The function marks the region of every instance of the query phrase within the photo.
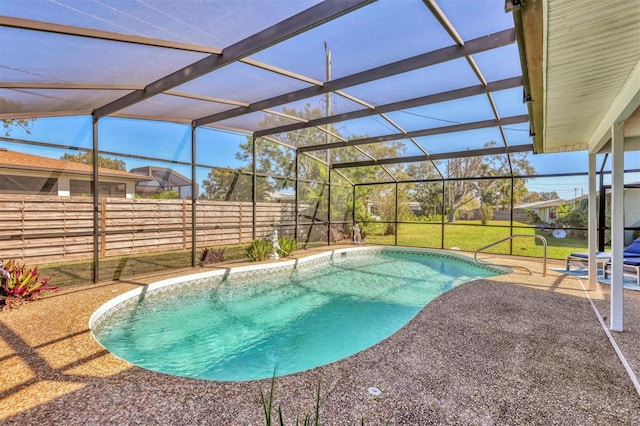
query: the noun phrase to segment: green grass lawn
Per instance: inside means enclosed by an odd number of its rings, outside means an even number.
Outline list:
[[[399,224],[398,229],[398,245],[448,249],[457,248],[467,251],[473,251],[510,235],[510,228],[500,226],[509,226],[509,221],[491,221],[485,226],[481,225],[479,221],[459,221],[455,224],[444,224],[444,244],[442,244],[442,226],[438,224],[415,223],[411,224]],[[514,226],[522,226],[522,228],[514,228],[513,234],[536,235],[542,235],[547,241],[547,258],[563,259],[572,252],[586,250],[587,244],[586,240],[571,238],[558,239],[553,237],[550,233],[534,228],[527,224],[514,222]],[[543,257],[543,243],[535,237],[516,237],[515,239],[501,243],[486,250],[490,253],[509,254],[511,244],[513,245],[512,254],[520,256]],[[366,239],[366,243],[377,244],[394,244],[395,236],[368,233]]]

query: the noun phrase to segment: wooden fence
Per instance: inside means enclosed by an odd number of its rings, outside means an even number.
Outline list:
[[[27,263],[46,263],[93,259],[93,199],[88,197],[26,196],[0,195],[0,259],[15,258]],[[106,257],[185,249],[191,249],[192,235],[192,205],[190,200],[169,200],[102,198],[98,207],[99,241],[99,257]],[[248,202],[199,201],[196,205],[196,243],[198,247],[207,247],[247,243],[253,239],[253,204]],[[290,229],[291,234],[295,223],[295,206],[290,203],[256,203],[256,237],[267,236],[274,227]]]

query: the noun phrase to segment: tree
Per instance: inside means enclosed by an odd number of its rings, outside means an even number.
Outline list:
[[[267,198],[268,194],[279,191],[284,187],[289,187],[296,177],[295,150],[286,146],[298,147],[324,144],[331,137],[320,129],[312,127],[273,136],[283,144],[260,138],[256,142],[256,166],[258,174],[272,177],[258,176],[258,198]],[[329,186],[329,168],[326,163],[326,150],[318,150],[298,155],[298,198],[305,207],[302,213],[308,220],[327,221],[329,214],[328,208]],[[374,144],[360,148],[348,147],[332,149],[329,153],[330,163],[349,162],[370,158],[361,152],[365,151],[373,158],[383,158],[397,156],[402,150],[402,143],[393,142],[386,144]],[[230,169],[212,169],[202,185],[204,198],[225,199],[233,182],[235,172]],[[340,169],[340,183],[344,185],[347,180],[355,183],[379,181],[390,178],[380,166]],[[351,216],[351,191],[333,191],[332,196],[331,218],[342,218]],[[307,103],[302,110],[283,108],[282,113],[288,116],[297,117],[307,120],[322,117],[322,110]],[[252,162],[253,150],[253,138],[247,138],[246,142],[240,145],[235,158],[244,163],[243,168],[249,169]],[[260,123],[260,128],[272,128],[287,124],[292,121],[284,116],[266,116]],[[358,195],[365,196],[358,199],[356,208],[358,212],[366,212],[366,203],[374,189],[368,187]],[[336,135],[341,135],[339,129],[329,125],[327,131]],[[234,190],[239,194],[247,195],[245,191],[250,191],[251,185],[247,184],[244,190]],[[353,135],[348,139],[359,139],[368,135]]]
[[[235,158],[243,163],[238,169],[224,168],[212,168],[207,177],[203,182],[201,197],[207,199],[246,201],[252,201],[252,178],[250,170],[253,162],[253,138],[248,137],[245,143],[239,145],[239,151],[235,153]],[[256,164],[257,172],[261,175],[257,179],[257,185],[256,192],[259,200],[267,199],[271,193],[277,192],[282,186],[280,181],[266,178],[265,176],[273,176],[284,177],[292,180],[295,176],[295,151],[277,143],[264,139],[259,139],[256,145]],[[275,127],[290,122],[278,116],[265,118],[260,124],[261,128]],[[293,146],[303,135],[296,133],[295,137],[291,135],[282,142]],[[289,110],[285,108],[283,113],[295,116],[301,114],[294,110]],[[313,114],[308,111],[304,113]]]
[[[531,192],[527,191],[527,192],[523,194],[519,201],[519,202],[524,203],[530,203],[542,201],[546,201],[555,200],[560,198],[556,191],[544,192]]]
[[[457,213],[461,207],[478,203],[482,209],[482,204],[489,204],[484,209],[486,214],[491,213],[490,206],[494,209],[498,207],[505,208],[511,204],[511,179],[493,179],[483,183],[473,179],[485,176],[510,176],[511,170],[515,174],[529,175],[535,172],[524,154],[507,154],[510,155],[495,155],[457,158],[446,160],[446,171],[448,180],[445,187],[445,199],[448,222],[456,222]],[[513,179],[513,197],[515,204],[527,192],[525,179]],[[485,149],[497,146],[496,141],[490,141],[484,144]]]
[[[409,207],[407,191],[398,190],[397,195],[397,218],[396,216],[396,193],[394,184],[388,184],[386,185],[381,185],[382,189],[376,191],[374,197],[377,202],[377,206],[376,211],[383,219],[387,221],[384,233],[386,235],[393,235],[395,232],[395,223],[390,223],[397,219],[399,221],[406,221],[414,218],[414,214]]]
[[[556,191],[553,191],[549,192],[541,192],[539,193],[540,197],[540,201],[545,201],[556,200],[560,198],[557,192]]]
[[[12,127],[16,127],[21,128],[28,134],[30,134],[30,129],[33,121],[37,120],[35,119],[4,119],[2,120],[5,131],[5,136],[10,136],[11,131]]]
[[[488,178],[490,179],[480,179],[476,181],[475,188],[479,202],[479,213],[482,225],[486,225],[489,220],[493,219],[495,209],[499,202],[503,188],[501,188],[501,181],[499,180]],[[488,164],[482,164],[481,167],[483,171],[483,177],[488,177],[495,176],[496,171],[492,169]]]
[[[126,165],[125,161],[102,156],[98,155],[98,166],[101,168],[106,168],[115,170],[126,171]],[[65,153],[60,159],[62,160],[90,165],[93,165],[93,156],[92,152],[84,152],[86,153],[71,154]]]
[[[443,205],[443,192],[442,177],[435,166],[430,163],[411,163],[406,166],[406,173],[411,179],[427,181],[425,182],[415,182],[406,186],[406,193],[408,198],[417,201],[427,216],[435,217],[441,214]]]
[[[454,223],[457,217],[457,213],[460,208],[476,200],[473,182],[465,178],[480,176],[483,164],[483,157],[464,157],[447,160],[446,167],[447,177],[452,180],[447,181],[445,185],[445,211],[449,222]]]
[[[206,178],[203,180],[200,198],[212,200],[236,201],[251,202],[253,197],[252,190],[253,187],[252,174],[241,170],[226,168],[216,168],[211,170]],[[257,179],[257,192],[259,195],[259,200],[264,198],[271,188],[264,179]]]

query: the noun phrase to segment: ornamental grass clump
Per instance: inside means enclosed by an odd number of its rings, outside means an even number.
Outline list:
[[[218,263],[226,261],[225,254],[225,248],[221,248],[217,249],[213,248],[205,248],[202,254],[200,259],[201,265],[212,263]]]
[[[253,261],[262,261],[266,260],[272,249],[272,244],[270,240],[264,239],[257,239],[252,241],[250,245],[246,249],[248,257]]]
[[[295,238],[288,236],[284,236],[279,239],[278,244],[280,248],[280,252],[282,257],[288,257],[291,253],[295,251],[297,247],[297,244]]]
[[[279,422],[279,426],[286,426],[285,422],[283,418],[283,412],[281,407],[279,406],[276,412],[277,418],[274,416],[273,409],[274,389],[275,383],[275,371],[272,379],[268,396],[265,395],[262,389],[260,389],[261,401],[265,418],[265,426],[275,426],[276,424],[275,420]],[[313,416],[307,409],[301,418],[297,415],[295,422],[295,426],[319,426],[320,406],[320,380],[317,387],[315,406]]]
[[[33,300],[43,292],[48,291],[56,291],[57,287],[49,285],[50,278],[40,278],[40,273],[37,265],[31,268],[27,268],[26,264],[22,264],[12,259],[4,263],[0,261],[0,306],[9,306],[17,302]]]

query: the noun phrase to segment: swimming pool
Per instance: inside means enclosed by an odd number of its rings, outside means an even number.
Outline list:
[[[453,287],[477,278],[498,275],[502,270],[476,264],[466,257],[429,250],[368,247],[338,250],[296,260],[216,271],[160,282],[125,294],[103,305],[91,318],[90,327],[95,338],[111,353],[141,367],[173,375],[224,381],[241,381],[267,378],[276,375],[290,374],[333,362],[368,348],[394,333],[413,318],[430,301]]]

